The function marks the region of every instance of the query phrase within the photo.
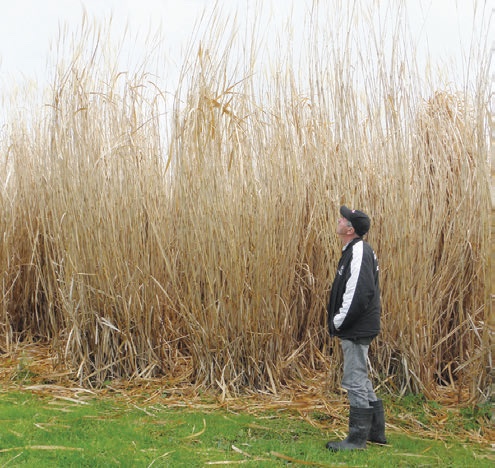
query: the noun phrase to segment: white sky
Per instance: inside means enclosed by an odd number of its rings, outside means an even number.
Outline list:
[[[65,25],[68,32],[77,31],[81,24],[83,8],[87,11],[89,17],[103,21],[112,16],[112,36],[116,38],[122,35],[127,23],[133,33],[145,33],[159,27],[165,39],[166,47],[179,63],[181,58],[181,48],[191,36],[195,24],[204,8],[216,4],[215,0],[0,0],[0,83],[4,89],[25,79],[34,79],[40,83],[47,78],[47,65],[52,60],[53,48],[50,44],[56,43],[60,27]],[[473,34],[478,34],[483,27],[479,16],[474,15],[475,4],[493,12],[495,0],[404,0],[409,12],[408,17],[420,50],[428,50],[432,60],[460,60],[461,54],[466,54]],[[257,20],[271,28],[285,29],[289,11],[293,11],[292,15],[294,28],[298,27],[297,22],[311,4],[312,0],[218,0],[219,11],[227,13],[237,9],[240,22],[246,21],[246,15],[252,13],[258,3],[262,5],[262,14]],[[385,0],[358,0],[359,6],[372,4],[382,8],[389,2]],[[331,0],[318,0],[322,4],[339,4]],[[345,8],[350,0],[341,0],[340,4]],[[396,3],[402,0],[391,0]]]

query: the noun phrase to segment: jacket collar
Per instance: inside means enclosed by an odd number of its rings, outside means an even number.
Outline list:
[[[362,241],[362,239],[361,237],[358,237],[351,239],[348,243],[343,246],[342,251],[345,251],[348,247],[353,245],[359,241]]]

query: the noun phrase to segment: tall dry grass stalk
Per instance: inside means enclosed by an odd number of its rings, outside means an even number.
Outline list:
[[[322,29],[314,13],[304,69],[298,69],[290,50],[273,58],[269,68],[260,71],[255,58],[261,47],[254,38],[240,44],[234,28],[214,15],[209,26],[210,33],[186,58],[166,136],[162,126],[163,91],[145,71],[131,75],[103,65],[100,37],[90,25],[82,29],[81,43],[93,52],[86,58],[76,47],[73,60],[56,75],[49,103],[28,127],[23,120],[14,120],[3,138],[1,218],[3,241],[1,248],[2,293],[0,324],[4,351],[24,340],[50,341],[55,356],[85,385],[98,385],[107,379],[173,376],[185,370],[191,383],[218,388],[224,396],[250,390],[277,392],[281,385],[302,385],[313,373],[328,369],[330,388],[339,386],[339,347],[327,337],[325,307],[340,248],[333,231],[341,202],[369,211],[373,222],[369,240],[381,259],[384,331],[372,346],[371,365],[380,387],[393,392],[420,391],[434,397],[439,384],[470,391],[472,397],[483,395],[487,387],[489,354],[487,332],[483,326],[489,314],[487,268],[489,199],[486,132],[488,68],[485,56],[478,63],[476,85],[459,94],[423,79],[400,18],[392,31],[392,49],[383,54],[385,40],[368,11],[367,48],[346,33],[359,19],[350,7],[327,31],[331,37],[318,41]]]

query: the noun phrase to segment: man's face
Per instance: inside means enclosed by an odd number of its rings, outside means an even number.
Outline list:
[[[345,236],[349,235],[351,230],[353,229],[351,224],[350,221],[343,217],[342,217],[338,219],[336,233],[340,236]]]

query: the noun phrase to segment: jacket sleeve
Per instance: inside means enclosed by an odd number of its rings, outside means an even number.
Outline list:
[[[360,241],[352,246],[352,256],[349,275],[346,285],[341,306],[334,318],[334,326],[339,332],[348,328],[365,312],[370,301],[374,294],[373,265],[373,258],[364,250],[364,242]]]

